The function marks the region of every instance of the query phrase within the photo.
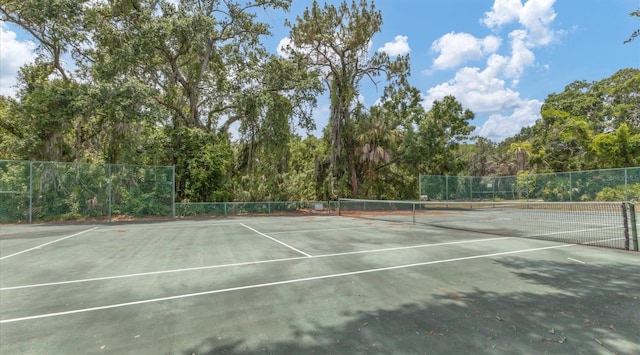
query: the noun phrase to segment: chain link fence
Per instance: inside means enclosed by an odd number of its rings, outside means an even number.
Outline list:
[[[144,166],[101,164],[16,161],[0,161],[0,222],[22,222],[74,220],[108,221],[135,218],[163,217],[168,218],[175,216],[174,192],[174,166]]]
[[[219,217],[242,216],[289,216],[315,214],[320,215],[337,215],[338,201],[272,201],[270,202],[192,202],[176,203],[176,215],[179,217]]]
[[[17,161],[0,161],[0,223],[31,223],[35,221],[118,221],[134,219],[154,219],[244,216],[255,215],[288,215],[337,214],[337,201],[313,202],[296,201],[282,202],[175,202],[175,172],[173,166],[145,166],[75,163]]]
[[[421,175],[419,181],[420,196],[423,200],[446,201],[491,201],[514,200],[572,202],[605,201],[627,201],[640,202],[640,167],[570,172],[560,173],[536,174],[522,173],[516,176],[488,176],[484,177],[468,176]]]

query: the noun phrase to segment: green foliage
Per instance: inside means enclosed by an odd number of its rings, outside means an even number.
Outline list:
[[[640,99],[640,69],[622,69],[610,77],[591,83],[577,81],[568,85],[562,93],[549,95],[542,106],[541,117],[534,126],[523,129],[515,138],[506,140],[504,145],[529,143],[531,147],[528,162],[531,169],[538,172],[579,170],[631,166],[638,165],[638,143],[640,139]]]
[[[597,192],[595,200],[598,201],[627,201],[636,202],[636,203],[640,201],[640,184],[631,184],[626,187],[626,190],[624,185],[620,185],[615,187],[607,187],[598,192]]]
[[[230,190],[231,168],[233,164],[233,151],[227,137],[205,132],[195,128],[180,127],[175,129],[167,129],[167,145],[164,150],[171,153],[171,160],[175,162],[176,170],[176,200],[181,201],[223,201],[230,198]]]
[[[462,105],[452,96],[447,96],[441,101],[435,101],[430,111],[418,123],[418,132],[412,133],[412,127],[407,127],[407,135],[405,135],[405,162],[421,171],[430,174],[441,175],[447,174],[454,175],[464,169],[464,162],[458,159],[457,152],[461,142],[468,139],[474,127],[468,124],[474,116],[473,112],[463,109]]]
[[[27,222],[29,215],[29,204],[31,199],[33,220],[73,220],[90,218],[100,220],[125,216],[137,217],[160,216],[168,217],[172,214],[173,176],[173,168],[167,167],[41,162],[0,161],[0,198],[3,202],[0,211],[0,221]]]
[[[71,74],[65,66],[63,56],[68,53],[75,59],[83,56],[82,48],[88,40],[87,32],[83,30],[85,10],[90,1],[86,0],[26,0],[22,1],[3,1],[0,7],[0,21],[12,23],[22,28],[32,36],[38,45],[39,55],[39,61],[48,65],[51,71],[56,77],[67,81],[71,79]]]
[[[16,221],[21,222],[28,221],[29,191],[29,162],[22,162],[0,161],[0,222],[11,222]]]
[[[640,36],[640,29],[636,29],[630,36],[627,40],[624,41],[625,44],[630,42],[634,40],[636,37]],[[629,14],[630,16],[639,18],[640,20],[640,7],[638,10],[634,11]]]
[[[626,123],[622,123],[614,132],[602,133],[595,136],[589,146],[594,155],[598,165],[603,168],[625,167],[640,166],[640,133],[632,134]]]

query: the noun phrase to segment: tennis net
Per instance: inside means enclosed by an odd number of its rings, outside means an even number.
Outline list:
[[[383,220],[391,222],[422,224],[440,228],[484,234],[541,239],[567,243],[579,244],[638,251],[637,230],[637,220],[634,204],[621,202],[610,203],[606,202],[556,203],[548,202],[449,202],[395,201],[349,199],[339,199],[339,215],[349,217]]]

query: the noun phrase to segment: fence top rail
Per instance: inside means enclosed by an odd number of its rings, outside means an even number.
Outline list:
[[[115,166],[132,167],[155,168],[173,168],[175,165],[154,165],[132,164],[106,163],[77,162],[70,162],[48,161],[42,161],[20,160],[0,160],[0,163],[8,163],[25,164],[29,163],[38,164],[53,164],[76,165],[81,165],[104,166]]]
[[[635,167],[611,168],[605,169],[585,170],[581,170],[561,172],[530,173],[521,175],[490,175],[486,176],[470,175],[442,175],[422,174],[419,176],[432,177],[462,178],[486,179],[489,178],[499,179],[504,178],[516,178],[522,176],[529,176],[552,175],[564,175],[568,174],[589,173],[603,172],[614,171],[623,171],[636,169],[640,169],[640,166]]]

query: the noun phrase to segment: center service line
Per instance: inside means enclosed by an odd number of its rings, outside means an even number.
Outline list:
[[[311,257],[311,255],[300,250],[283,242],[276,239],[257,230],[248,226],[243,223],[240,223],[240,225],[260,235],[278,243],[301,254],[307,257]]]
[[[235,287],[215,290],[150,299],[95,307],[52,313],[43,314],[18,318],[6,319],[0,320],[0,324],[45,318],[103,310],[166,301],[208,295],[219,294],[229,292],[252,289],[303,282],[327,279],[371,273],[437,264],[470,260],[538,251],[570,247],[577,246],[574,244],[559,245],[502,252],[447,259],[424,262],[386,267],[334,274],[273,282]]]

